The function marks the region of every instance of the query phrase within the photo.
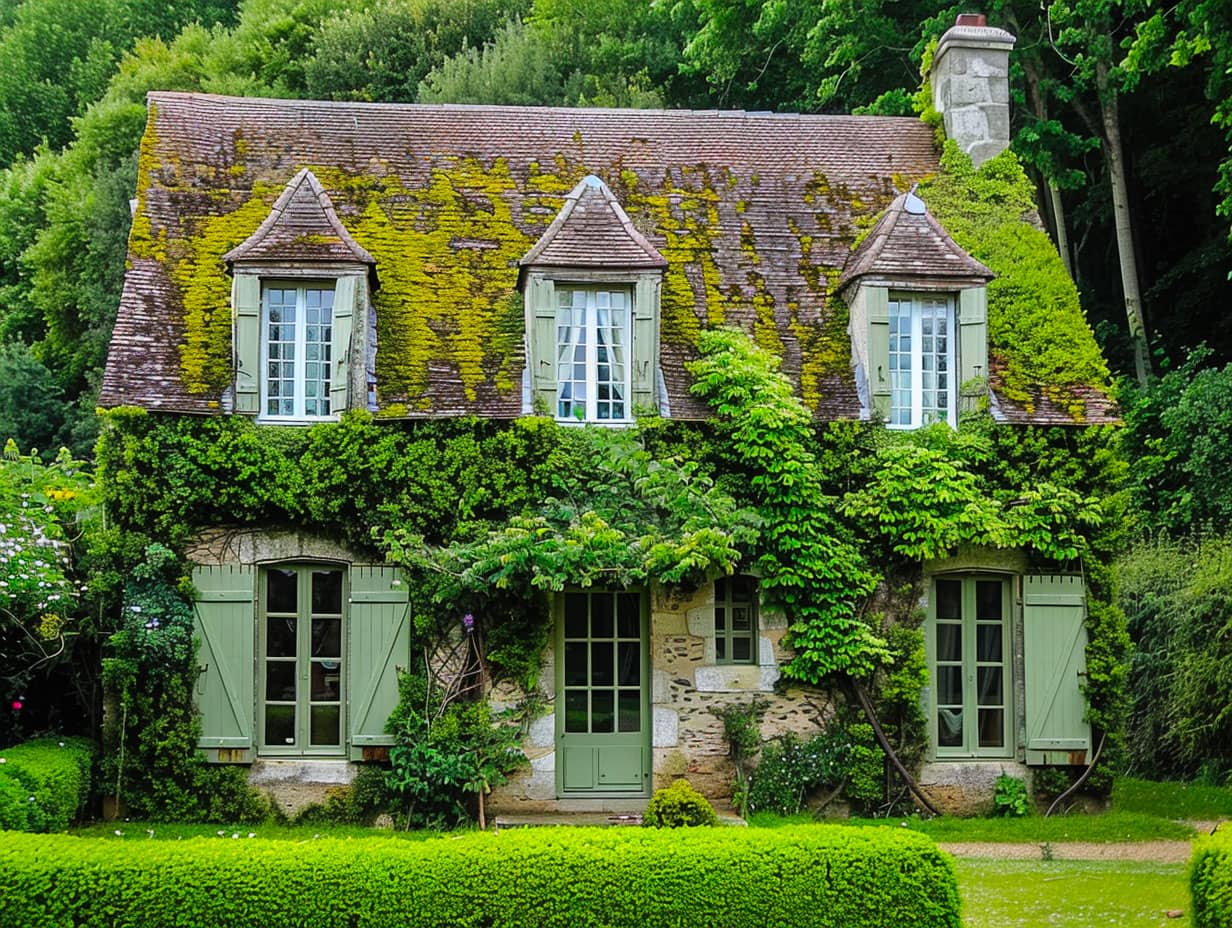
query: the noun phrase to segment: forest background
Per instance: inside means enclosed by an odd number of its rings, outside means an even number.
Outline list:
[[[96,396],[122,283],[146,92],[152,89],[343,100],[766,110],[780,112],[914,114],[931,45],[971,5],[937,0],[79,0],[0,0],[0,363],[0,441],[11,439],[0,475],[0,505],[17,508],[48,472],[79,476],[97,438]],[[1115,372],[1126,425],[1117,450],[1126,466],[1121,598],[1135,642],[1133,730],[1155,746],[1136,761],[1165,773],[1182,696],[1205,706],[1210,685],[1232,690],[1232,663],[1205,646],[1221,629],[1232,632],[1232,546],[1220,537],[1232,510],[1232,299],[1232,5],[1222,0],[987,0],[981,13],[1018,37],[1012,63],[1013,148],[1036,182],[1042,219],[1080,288],[1085,311]],[[85,479],[76,490],[59,481],[48,504],[65,510],[64,534],[72,535],[72,511],[93,505]],[[1217,779],[1232,771],[1231,747],[1217,757],[1190,750],[1178,775],[1193,775],[1206,755]],[[1232,708],[1202,722],[1207,738],[1232,730]],[[1193,669],[1190,692],[1175,687],[1184,667]]]

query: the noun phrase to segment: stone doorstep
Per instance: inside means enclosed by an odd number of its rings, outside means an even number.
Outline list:
[[[280,784],[344,786],[350,784],[355,775],[355,765],[345,760],[314,760],[292,759],[283,760],[257,759],[252,763],[249,774],[249,782],[255,786],[272,786]]]

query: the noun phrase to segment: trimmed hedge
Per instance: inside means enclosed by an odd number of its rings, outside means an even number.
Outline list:
[[[1232,924],[1232,832],[1220,831],[1213,835],[1198,838],[1194,844],[1189,873],[1194,928],[1230,928]]]
[[[373,839],[323,839],[304,844],[256,839],[111,840],[56,836],[0,835],[0,895],[8,928],[111,926],[118,928],[196,928],[203,925],[398,928],[544,928],[693,926],[810,928],[879,926],[959,928],[958,889],[951,861],[923,836],[903,831],[833,826],[799,826],[780,829],[527,829],[404,843]]]
[[[30,741],[0,750],[0,830],[38,832],[63,831],[74,821],[89,799],[94,751],[92,741],[80,738],[47,738]]]

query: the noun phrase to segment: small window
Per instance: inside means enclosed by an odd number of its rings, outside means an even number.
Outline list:
[[[757,616],[757,596],[756,581],[751,577],[738,575],[716,580],[714,613],[715,651],[716,662],[720,664],[747,664],[756,662]]]
[[[261,409],[264,417],[294,420],[326,418],[331,415],[330,402],[334,290],[331,286],[313,285],[271,284],[263,288],[261,330],[262,371],[261,386]]]
[[[910,294],[891,294],[889,301],[889,363],[891,396],[889,426],[901,428],[918,428],[938,421],[954,423],[956,419],[956,402],[953,299],[944,295]]]
[[[632,296],[630,291],[622,289],[603,289],[557,286],[556,318],[557,419],[596,422],[626,421],[630,418],[631,320]]]

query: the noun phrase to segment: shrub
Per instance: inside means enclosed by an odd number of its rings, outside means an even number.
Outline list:
[[[754,812],[771,811],[785,816],[797,814],[803,810],[810,795],[817,790],[842,788],[847,799],[862,807],[874,806],[884,798],[884,756],[875,743],[872,728],[864,723],[852,723],[845,725],[837,724],[804,742],[790,732],[764,747],[761,761],[752,775],[749,788],[749,809]]]
[[[809,826],[769,830],[527,829],[404,843],[381,839],[323,839],[305,844],[254,840],[123,841],[14,834],[0,839],[0,889],[8,928],[118,924],[133,928],[211,925],[258,926],[487,926],[494,928],[571,928],[582,925],[640,928],[675,925],[744,926],[785,925],[802,928],[902,925],[917,928],[959,928],[959,903],[953,865],[926,837],[897,829]]]
[[[23,743],[0,751],[0,829],[39,832],[65,830],[84,807],[89,798],[94,745],[85,739],[75,738],[58,739],[46,738]]]
[[[1225,928],[1232,923],[1232,832],[1219,832],[1213,835],[1201,837],[1195,841],[1189,869],[1190,890],[1192,902],[1192,923],[1195,928]]]
[[[678,779],[669,786],[656,791],[646,809],[643,822],[645,826],[659,828],[671,828],[715,825],[717,821],[717,815],[711,803],[685,779]]]
[[[1029,812],[1029,796],[1025,780],[1002,773],[997,779],[995,784],[993,802],[993,813],[998,816],[1011,817],[1023,817]]]

